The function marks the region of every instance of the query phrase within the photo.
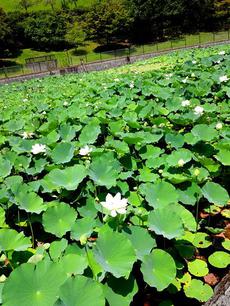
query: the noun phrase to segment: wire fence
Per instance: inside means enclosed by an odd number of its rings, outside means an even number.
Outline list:
[[[125,48],[102,52],[93,52],[82,55],[75,56],[69,51],[62,52],[61,56],[55,55],[55,65],[50,65],[40,62],[36,67],[32,64],[28,65],[24,64],[13,66],[0,68],[0,79],[10,78],[11,77],[20,76],[42,72],[48,71],[52,71],[66,67],[73,67],[79,65],[83,65],[88,63],[99,62],[103,62],[107,60],[112,60],[124,57],[127,57],[157,52],[174,50],[177,48],[183,48],[195,46],[201,46],[203,44],[226,41],[230,40],[230,29],[226,30],[217,32],[204,32],[196,34],[191,35],[187,35],[183,37],[160,42],[156,42],[147,44],[139,45],[132,45]]]

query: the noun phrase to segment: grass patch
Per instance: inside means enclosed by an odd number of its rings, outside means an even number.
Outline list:
[[[22,10],[24,9],[20,8],[19,1],[21,0],[1,0],[0,7],[1,7],[7,12]],[[50,5],[46,5],[45,2],[46,1],[36,1],[35,4],[28,9],[29,12],[43,10],[50,10],[52,9]],[[93,0],[78,0],[77,5],[77,7],[89,7],[95,1]],[[55,9],[60,9],[61,7],[61,0],[56,0],[55,7]],[[71,8],[74,8],[74,4],[69,4],[70,9]]]

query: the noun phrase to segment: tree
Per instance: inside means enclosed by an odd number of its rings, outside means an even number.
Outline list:
[[[82,25],[77,21],[76,20],[73,24],[69,24],[67,28],[67,32],[65,36],[66,41],[71,45],[74,45],[76,49],[77,48],[80,46],[82,46],[85,44],[86,34],[84,30],[83,29]]]
[[[28,9],[32,6],[34,5],[32,1],[30,0],[21,0],[19,1],[19,5],[23,10],[24,8],[27,13],[28,11]]]
[[[0,52],[4,51],[5,50],[10,49],[12,48],[14,44],[13,39],[13,35],[12,31],[8,22],[7,15],[3,10],[4,9],[0,8]]]
[[[51,12],[38,12],[31,15],[23,21],[24,32],[25,34],[25,38],[30,45],[35,48],[43,50],[48,50],[63,49],[65,46],[66,24],[68,20],[65,15],[55,13]]]
[[[122,0],[97,0],[92,6],[90,10],[86,16],[86,19],[84,24],[89,38],[97,41],[101,43],[109,43],[115,39],[126,38],[129,36],[130,26],[132,22],[132,18],[127,8]]]

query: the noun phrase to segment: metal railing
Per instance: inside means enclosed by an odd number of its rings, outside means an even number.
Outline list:
[[[112,60],[124,57],[146,54],[151,53],[157,53],[157,52],[174,50],[177,48],[185,48],[191,46],[199,46],[203,44],[209,43],[222,42],[230,40],[230,29],[218,32],[208,33],[204,32],[196,34],[187,35],[183,37],[160,42],[156,42],[142,45],[134,45],[125,48],[102,52],[95,52],[87,53],[84,55],[73,56],[69,51],[62,52],[62,56],[55,55],[57,62],[57,70],[65,67],[70,67],[94,62],[98,62],[108,60]],[[26,65],[20,65],[0,68],[0,79],[3,79],[17,76],[21,76],[31,74],[35,74],[32,68],[25,64]],[[49,55],[53,58],[53,54]],[[46,71],[50,71],[48,68]]]

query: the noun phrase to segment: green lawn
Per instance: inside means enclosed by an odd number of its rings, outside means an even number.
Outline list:
[[[19,6],[19,0],[0,0],[0,7],[1,7],[7,12],[13,11],[21,9]],[[28,11],[48,10],[51,10],[51,6],[50,5],[46,5],[46,1],[44,0],[37,0],[32,2],[35,3],[32,7],[30,7]],[[77,6],[80,7],[86,7],[92,4],[94,0],[78,0]],[[61,0],[56,0],[56,4],[55,6],[56,8],[60,8],[61,6]],[[74,7],[73,3],[72,5],[71,3],[70,7]]]

